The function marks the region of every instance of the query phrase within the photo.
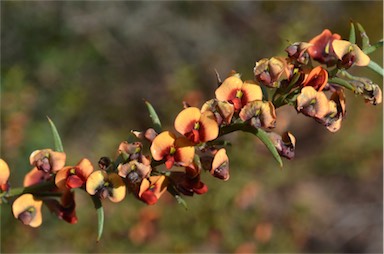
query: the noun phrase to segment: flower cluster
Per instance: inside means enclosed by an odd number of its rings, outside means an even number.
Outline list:
[[[32,168],[24,177],[23,188],[11,190],[8,179],[10,171],[6,162],[0,159],[0,196],[4,202],[11,201],[14,216],[26,225],[37,228],[42,222],[41,208],[44,203],[59,218],[71,223],[77,223],[75,199],[75,190],[79,189],[88,193],[99,210],[102,206],[100,201],[107,198],[113,202],[122,202],[128,193],[150,206],[154,204],[167,192],[174,196],[180,203],[184,203],[182,195],[191,196],[208,192],[208,186],[202,182],[202,173],[207,172],[214,177],[224,181],[230,178],[229,160],[223,136],[235,131],[250,132],[263,142],[278,162],[282,164],[280,156],[291,160],[295,154],[296,137],[290,132],[277,133],[273,131],[278,123],[277,112],[278,108],[286,105],[290,106],[299,113],[314,119],[332,132],[338,131],[346,114],[346,89],[362,95],[365,101],[374,105],[382,102],[382,92],[379,86],[365,77],[355,77],[348,73],[348,69],[354,66],[375,66],[365,52],[372,52],[379,46],[372,46],[364,39],[363,49],[356,45],[352,37],[348,42],[327,29],[308,42],[296,42],[288,46],[285,51],[287,55],[261,59],[257,61],[253,70],[253,80],[243,81],[240,74],[233,71],[222,82],[218,74],[218,86],[215,92],[215,97],[205,102],[200,108],[191,107],[184,102],[184,108],[179,112],[174,121],[174,130],[164,130],[151,104],[146,103],[155,126],[144,131],[132,131],[135,141],[122,141],[117,148],[117,158],[101,157],[96,169],[88,158],[83,158],[74,166],[66,166],[66,154],[63,149],[55,126],[51,123],[57,148],[37,150],[30,155],[29,161]]]

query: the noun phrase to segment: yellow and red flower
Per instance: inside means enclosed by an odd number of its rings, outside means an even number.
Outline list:
[[[91,195],[97,195],[99,198],[104,199],[108,197],[112,202],[119,202],[123,200],[126,194],[126,187],[123,180],[118,174],[114,173],[108,173],[103,170],[97,170],[92,173],[88,178],[86,182],[86,191]]]
[[[178,166],[187,166],[192,163],[194,156],[195,152],[194,145],[190,140],[184,137],[178,137],[177,139],[174,133],[167,131],[161,133],[154,139],[150,148],[152,156],[154,160],[159,161],[165,159],[165,164],[168,169],[172,168],[174,164]]]
[[[39,170],[41,170],[47,173],[55,173],[64,167],[66,158],[66,154],[63,152],[58,152],[54,151],[51,149],[45,149],[41,150],[37,150],[33,152],[30,156],[29,160],[31,165],[36,167]]]
[[[43,203],[42,201],[34,198],[32,194],[23,194],[14,201],[12,205],[12,210],[15,218],[20,220],[23,224],[28,225],[32,227],[37,227],[41,225],[42,221],[41,207]]]
[[[258,85],[253,81],[247,81],[243,82],[240,78],[238,74],[235,74],[225,79],[223,83],[217,88],[215,92],[216,98],[220,101],[227,101],[233,104],[235,111],[238,111],[246,104],[251,101],[258,100],[262,100],[262,91],[259,85]]]
[[[337,60],[338,60],[333,48],[332,43],[335,40],[340,40],[341,36],[338,34],[332,34],[330,30],[329,29],[325,29],[322,33],[316,36],[311,40],[308,42],[313,45],[307,49],[308,52],[311,57],[315,60],[319,62],[328,66],[332,66],[336,64]]]
[[[322,91],[328,81],[328,74],[327,70],[326,70],[320,66],[318,66],[313,69],[310,72],[302,84],[304,86],[312,86],[314,89],[318,91]]]
[[[167,189],[168,181],[167,181],[165,176],[163,175],[159,175],[161,176],[152,176],[147,179],[143,179],[140,188],[138,195],[138,198],[149,205],[154,205]]]
[[[88,159],[84,158],[78,162],[76,166],[67,166],[63,168],[59,171],[58,172],[55,178],[55,182],[57,187],[60,189],[65,189],[65,188],[69,189],[82,187],[86,184],[87,179],[94,169],[91,163]]]
[[[339,62],[338,66],[347,69],[349,68],[353,65],[362,66],[366,66],[369,64],[370,60],[369,56],[364,53],[357,45],[345,40],[334,40],[332,43],[333,48],[335,53],[340,61]]]
[[[2,159],[0,159],[0,192],[4,191],[8,191],[9,189],[9,182],[8,182],[10,174],[10,170],[8,164]]]
[[[206,142],[217,138],[219,131],[219,127],[213,112],[207,111],[201,113],[199,109],[195,107],[188,107],[179,113],[176,118],[174,124],[175,129],[180,133],[185,136],[194,143]]]
[[[76,193],[70,190],[64,190],[60,200],[60,203],[58,200],[54,199],[48,199],[44,200],[44,204],[49,208],[51,212],[55,213],[58,217],[60,219],[62,219],[71,224],[75,224],[78,220],[76,214],[76,209],[75,211],[76,206],[74,196],[75,194]]]

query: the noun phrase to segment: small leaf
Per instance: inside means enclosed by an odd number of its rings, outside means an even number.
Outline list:
[[[368,47],[370,46],[369,39],[363,27],[360,23],[356,23],[357,25],[357,27],[360,33],[360,35],[362,39],[362,45],[361,49],[363,50]]]
[[[269,95],[268,91],[264,85],[259,86],[261,87],[262,92],[262,96],[263,100],[268,101]]]
[[[383,47],[383,40],[380,40],[380,41],[364,49],[363,52],[368,55],[369,54],[373,52],[377,49],[381,47]]]
[[[144,102],[146,103],[149,113],[149,114],[151,118],[154,125],[154,129],[157,133],[161,133],[162,129],[161,123],[157,114],[155,110],[151,104],[147,101]]]
[[[102,204],[100,199],[96,196],[91,196],[92,198],[93,203],[97,213],[98,228],[97,233],[97,242],[99,242],[101,238],[103,232],[104,220],[104,212]]]
[[[257,130],[252,133],[257,136],[266,146],[268,149],[272,154],[276,161],[279,163],[280,167],[283,167],[283,163],[281,158],[278,152],[271,139],[270,139],[265,131],[261,129],[254,129]]]
[[[353,44],[357,43],[356,42],[355,28],[353,22],[350,22],[351,26],[349,37],[349,42],[351,42]]]
[[[368,67],[382,76],[384,76],[383,68],[380,66],[375,62],[371,60],[368,65]]]
[[[52,133],[53,135],[55,150],[59,152],[64,152],[64,151],[61,139],[56,127],[52,120],[47,116],[48,120],[50,124]]]
[[[344,87],[348,89],[348,90],[355,91],[355,87],[347,81],[343,79],[336,77],[334,77],[330,79],[329,78],[328,82],[331,83],[337,84]]]

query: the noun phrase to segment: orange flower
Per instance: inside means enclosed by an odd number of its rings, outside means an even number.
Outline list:
[[[104,199],[108,197],[112,202],[119,202],[125,198],[126,192],[126,187],[122,179],[118,174],[114,173],[107,174],[107,172],[103,170],[99,170],[92,173],[88,178],[86,182],[86,191],[91,195],[97,195],[99,198]]]
[[[328,81],[328,74],[327,70],[326,70],[320,66],[317,66],[317,67],[311,70],[309,74],[306,78],[304,82],[303,81],[303,86],[312,86],[315,90],[320,91],[322,91]]]
[[[350,68],[354,64],[358,66],[366,66],[369,64],[370,60],[369,56],[364,53],[357,45],[345,40],[334,40],[332,43],[333,48],[335,53],[340,61],[339,63],[340,67],[342,67],[346,69]]]
[[[23,186],[26,187],[42,182],[47,180],[51,178],[51,174],[38,169],[39,168],[35,167],[25,175],[23,183]]]
[[[237,73],[225,79],[223,83],[217,88],[215,92],[216,98],[220,101],[228,101],[234,105],[235,111],[238,111],[246,104],[251,101],[258,100],[262,100],[262,91],[260,87],[253,81],[245,81],[244,84]]]
[[[203,113],[207,111],[210,111],[214,113],[218,125],[226,125],[230,124],[234,113],[234,106],[230,103],[226,101],[219,101],[216,99],[212,99],[204,103],[201,109],[201,113]]]
[[[0,192],[3,191],[8,191],[9,187],[9,185],[8,180],[10,175],[10,171],[7,163],[2,159],[0,159]]]
[[[12,205],[12,210],[15,218],[19,219],[21,221],[26,225],[28,225],[32,227],[37,227],[41,225],[42,221],[41,207],[43,202],[40,200],[36,200],[33,196],[32,194],[24,194],[22,195],[16,199]]]
[[[166,178],[163,174],[159,176],[152,176],[148,178],[150,179],[143,179],[140,188],[138,195],[139,199],[148,204],[148,205],[152,205],[156,203],[157,203],[158,200],[166,190],[167,188],[167,183]]]
[[[211,111],[206,111],[201,113],[199,109],[195,107],[189,107],[180,112],[175,119],[174,126],[177,131],[188,138],[190,140],[195,143],[205,142],[210,141],[217,138],[219,131],[218,124],[214,115]]]
[[[30,164],[47,173],[55,173],[64,167],[66,158],[66,154],[62,152],[57,152],[50,149],[44,149],[42,150],[37,150],[33,152],[30,156]]]
[[[228,157],[224,148],[220,148],[222,149],[218,150],[213,159],[211,168],[210,172],[213,176],[223,180],[226,181],[228,180],[230,176],[229,171],[229,161]]]
[[[326,64],[327,66],[331,66],[335,65],[337,61],[337,57],[333,49],[332,42],[335,40],[340,40],[341,36],[338,34],[332,34],[330,30],[326,29],[321,33],[308,42],[313,45],[312,46],[308,48],[308,52],[311,57],[315,60],[323,64]]]
[[[159,161],[165,159],[165,164],[168,170],[175,164],[178,166],[188,166],[193,161],[195,150],[193,145],[187,138],[183,137],[176,138],[174,134],[168,131],[165,131],[161,133],[154,139],[150,148],[153,159]]]
[[[59,171],[58,172],[55,178],[55,181],[56,185],[59,189],[63,189],[68,188],[66,189],[78,188],[84,186],[89,176],[93,171],[93,167],[91,163],[88,159],[84,158],[75,166],[67,166],[63,168]]]
[[[323,118],[327,113],[329,109],[329,105],[328,100],[326,96],[323,92],[318,92],[311,86],[307,86],[303,88],[302,87],[301,93],[297,98],[297,110],[307,116],[318,118]]]
[[[239,117],[244,121],[248,121],[250,125],[256,128],[264,127],[265,128],[273,128],[275,127],[276,119],[276,114],[274,105],[270,102],[256,101],[252,101],[245,105],[241,110],[239,114]]]

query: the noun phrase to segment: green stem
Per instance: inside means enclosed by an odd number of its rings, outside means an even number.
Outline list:
[[[48,182],[41,182],[41,183],[26,187],[12,188],[7,192],[2,193],[0,194],[0,198],[5,197],[3,198],[10,199],[14,197],[22,194],[29,193],[38,195],[43,194],[41,195],[47,196],[49,192],[44,192],[54,187],[55,187],[55,185],[54,181],[50,181]],[[51,195],[56,196],[56,193],[51,193]]]

